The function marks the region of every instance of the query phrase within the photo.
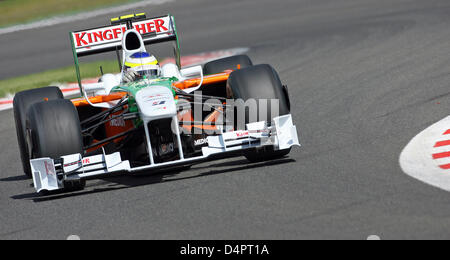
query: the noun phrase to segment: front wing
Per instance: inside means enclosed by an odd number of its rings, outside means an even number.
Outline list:
[[[288,149],[294,146],[301,146],[298,139],[297,128],[293,124],[292,115],[286,115],[275,118],[271,127],[267,127],[267,122],[260,122],[248,124],[246,131],[237,131],[224,133],[221,135],[208,137],[208,146],[202,149],[202,156],[190,158],[183,158],[179,160],[162,163],[155,163],[152,161],[149,165],[135,168],[130,167],[129,161],[122,161],[120,153],[97,155],[83,158],[81,154],[76,154],[64,156],[57,160],[46,158],[34,159],[30,161],[32,171],[34,186],[37,192],[48,191],[52,191],[64,189],[64,184],[68,182],[107,177],[113,174],[127,172],[131,173],[154,170],[170,167],[193,164],[233,155],[245,150],[264,147],[271,146],[276,150],[283,150]]]

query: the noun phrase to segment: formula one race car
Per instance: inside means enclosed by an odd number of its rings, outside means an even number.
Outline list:
[[[201,66],[181,68],[179,43],[174,18],[170,15],[148,19],[144,13],[113,18],[110,26],[70,33],[73,53],[81,97],[70,100],[64,99],[61,90],[55,86],[21,92],[14,97],[14,112],[19,146],[24,170],[27,175],[33,178],[35,189],[39,192],[84,189],[87,179],[102,178],[118,173],[147,173],[179,167],[188,167],[196,163],[222,158],[243,155],[251,161],[262,161],[276,159],[287,155],[293,146],[299,146],[297,130],[293,124],[287,87],[282,84],[276,71],[269,65],[253,65],[248,56],[240,55],[213,61]],[[104,74],[95,84],[82,84],[78,57],[115,51],[119,60],[120,74]],[[173,41],[176,64],[167,64],[161,67],[156,59],[146,51],[146,45]]]

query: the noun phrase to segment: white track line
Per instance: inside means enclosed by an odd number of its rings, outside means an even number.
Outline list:
[[[450,147],[448,146],[445,146],[441,147],[434,147],[432,151],[434,155],[435,154],[445,152],[446,152],[450,151]]]
[[[450,157],[445,157],[447,158],[438,159],[434,160],[436,165],[439,167],[441,165],[445,165],[450,164]],[[450,170],[449,173],[447,174],[450,174]]]
[[[435,147],[436,143],[440,141],[450,140],[448,135],[444,136],[445,132],[450,129],[450,116],[431,126],[416,136],[405,148],[402,152],[400,158],[400,165],[403,171],[410,176],[430,185],[440,188],[447,191],[450,191],[450,169],[443,169],[439,166],[445,165],[450,163],[450,157],[436,159],[432,158],[434,154],[446,152],[450,151],[450,146]]]
[[[437,142],[450,140],[450,136],[446,135],[442,135],[440,136],[432,137],[428,137],[430,138],[429,141],[432,141]],[[450,126],[449,127],[450,129]]]
[[[150,5],[158,5],[175,1],[173,0],[147,0],[134,3],[111,7],[106,8],[98,10],[80,13],[75,15],[63,16],[56,16],[52,18],[26,24],[17,25],[9,27],[4,28],[0,28],[0,35],[21,31],[52,26],[60,24],[83,20],[91,18],[108,14],[115,13],[137,8],[141,8]]]

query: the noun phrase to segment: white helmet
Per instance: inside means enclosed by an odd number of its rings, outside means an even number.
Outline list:
[[[159,77],[161,72],[161,68],[160,68],[158,60],[152,55],[146,52],[137,52],[126,58],[125,63],[125,71],[134,71],[138,73],[141,77],[154,78]]]

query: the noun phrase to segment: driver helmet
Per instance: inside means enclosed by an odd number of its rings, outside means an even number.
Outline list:
[[[156,78],[160,76],[161,69],[158,61],[154,56],[146,52],[137,52],[126,58],[125,65],[125,71],[134,71],[138,72],[141,77],[152,78]]]

